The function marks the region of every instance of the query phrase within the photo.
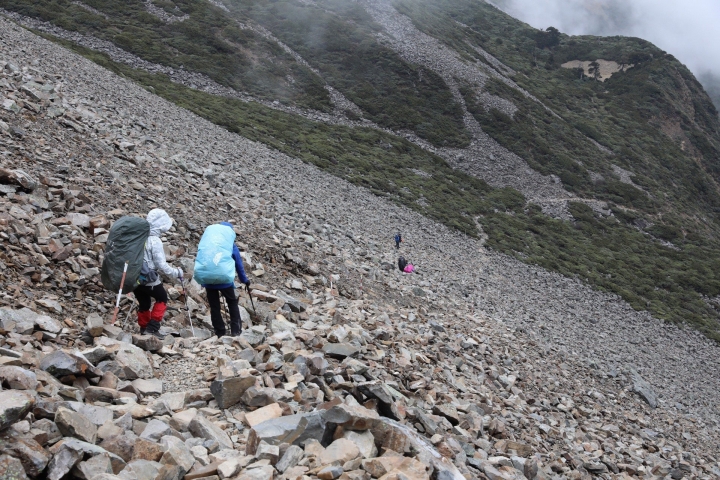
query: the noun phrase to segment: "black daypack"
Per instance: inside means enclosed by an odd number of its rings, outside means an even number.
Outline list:
[[[119,291],[126,261],[128,266],[122,293],[126,294],[132,291],[139,283],[139,279],[143,270],[145,245],[150,232],[150,224],[145,220],[137,217],[125,216],[114,223],[110,230],[105,250],[101,271],[101,279],[104,287],[114,292]],[[145,279],[145,283],[150,283]],[[157,273],[153,272],[157,277]]]
[[[398,260],[398,267],[401,272],[403,272],[408,263],[405,258],[401,256]]]

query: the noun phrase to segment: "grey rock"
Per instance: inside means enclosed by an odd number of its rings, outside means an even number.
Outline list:
[[[112,464],[109,454],[100,454],[89,458],[88,460],[80,462],[73,468],[72,472],[73,476],[85,480],[94,480],[103,474],[113,474]]]
[[[239,403],[248,388],[252,387],[256,383],[256,378],[252,375],[243,377],[233,377],[221,380],[217,380],[213,381],[210,387],[210,391],[217,402],[220,408],[225,409]]]
[[[86,319],[86,326],[89,333],[92,337],[98,337],[103,334],[104,324],[102,317],[95,313],[91,313]]]
[[[328,343],[323,346],[323,351],[329,356],[334,358],[343,359],[347,357],[352,357],[358,354],[360,350],[353,345],[346,343]]]
[[[144,396],[151,395],[161,395],[163,392],[163,381],[159,379],[151,378],[153,379],[137,379],[132,381],[132,385],[135,389],[139,393]]]
[[[638,393],[643,400],[648,403],[649,406],[653,408],[657,408],[658,404],[658,400],[657,396],[649,383],[643,379],[638,372],[633,369],[631,371],[631,375],[633,383],[633,388],[634,392]]]
[[[280,473],[284,473],[287,470],[297,465],[299,461],[303,458],[304,454],[303,449],[296,445],[291,445],[287,449],[283,455],[277,463],[275,467]]]
[[[184,442],[176,437],[170,436],[163,436],[160,442],[165,451],[159,463],[170,465],[176,465],[180,467],[186,472],[190,471],[195,462],[195,458]]]
[[[196,415],[190,423],[188,429],[194,436],[216,441],[222,448],[233,449],[233,444],[226,432],[202,415]]]
[[[51,458],[51,457],[39,443],[33,439],[27,438],[19,438],[8,437],[4,438],[0,438],[0,453],[9,455],[20,460],[24,469],[25,473],[31,477],[37,477],[44,470]],[[0,469],[0,477],[2,477],[2,472]]]
[[[22,464],[20,460],[9,455],[3,454],[0,457],[0,474],[3,479],[12,480],[28,480],[28,477],[25,472]]]
[[[98,345],[98,346],[84,350],[81,353],[89,362],[96,366],[104,360],[113,358],[113,354],[106,349],[104,345]]]
[[[8,387],[12,389],[21,390],[35,390],[38,384],[36,375],[33,372],[17,366],[4,366],[0,368],[0,381],[4,387]]]
[[[85,416],[63,407],[58,408],[54,421],[60,431],[64,436],[74,437],[89,443],[94,444],[97,438],[97,427]]]
[[[121,341],[120,347],[115,356],[115,361],[122,370],[122,376],[118,376],[127,380],[134,380],[138,378],[153,378],[153,369],[144,351],[138,347]]]
[[[48,332],[58,334],[62,329],[62,325],[56,320],[48,316],[44,315],[38,315],[34,318],[34,322],[38,329]]]
[[[33,407],[35,403],[34,397],[23,391],[10,390],[0,391],[0,431],[4,430],[25,416]]]
[[[78,462],[82,460],[83,456],[83,452],[63,445],[50,461],[46,472],[48,480],[59,480],[66,476]]]
[[[158,338],[153,335],[132,335],[132,343],[143,350],[152,352],[156,352],[162,349],[164,343]]]
[[[95,367],[80,354],[69,354],[63,351],[58,350],[43,357],[40,363],[40,368],[45,371],[58,378],[71,375],[95,377],[103,375]]]
[[[172,431],[169,425],[164,422],[156,419],[152,419],[147,425],[143,431],[139,437],[154,442],[158,442],[161,437],[171,434]]]
[[[325,444],[329,442],[327,425],[320,411],[310,413],[298,414],[272,419],[259,424],[251,429],[246,446],[246,454],[251,455],[255,454],[258,445],[263,441],[271,445],[278,445],[285,443],[301,446],[307,440],[313,439]]]
[[[128,463],[122,473],[131,474],[138,480],[155,480],[162,466],[159,462],[137,459]],[[127,476],[123,477],[127,479]]]

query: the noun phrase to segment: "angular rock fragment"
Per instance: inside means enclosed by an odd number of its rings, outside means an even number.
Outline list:
[[[233,448],[233,444],[226,432],[220,428],[211,421],[201,415],[196,415],[189,424],[188,429],[194,436],[216,441],[221,447],[231,449]]]
[[[38,384],[36,375],[31,371],[25,369],[18,366],[4,366],[0,368],[0,381],[4,387],[19,390],[35,390]]]
[[[0,431],[4,430],[23,418],[32,409],[35,404],[35,399],[29,394],[22,391],[12,390],[0,391]]]
[[[219,407],[225,409],[239,403],[246,390],[255,384],[256,378],[251,375],[241,377],[233,377],[222,380],[213,381],[210,388],[213,396],[217,402]]]
[[[81,376],[97,377],[103,375],[97,369],[80,354],[69,354],[63,351],[58,350],[43,357],[40,363],[40,368],[45,371],[58,378],[72,375]]]
[[[381,421],[379,415],[375,410],[371,410],[359,405],[340,404],[335,406],[324,412],[323,416],[326,422],[334,423],[341,426],[345,429],[352,430],[367,430],[372,428]]]
[[[301,446],[306,441],[312,439],[327,444],[332,433],[328,431],[326,423],[321,412],[312,412],[310,413],[290,415],[266,421],[252,428],[250,432],[246,446],[246,454],[254,455],[259,444],[263,441],[271,445],[278,445],[285,443]]]
[[[281,473],[282,473],[298,464],[299,461],[303,458],[304,454],[303,449],[296,445],[290,445],[275,466],[276,469]]]
[[[89,443],[94,444],[97,438],[97,427],[85,416],[63,407],[58,408],[54,420],[60,431],[65,436],[74,437]]]
[[[283,413],[282,408],[276,403],[274,403],[258,409],[252,412],[245,413],[245,418],[248,424],[253,427],[265,421],[272,419],[281,417]]]
[[[330,357],[334,358],[343,359],[347,357],[353,357],[359,353],[360,349],[348,343],[328,343],[323,346],[323,351]]]
[[[20,460],[9,455],[3,454],[0,457],[0,473],[3,479],[12,480],[28,480],[28,476],[27,476]]]
[[[44,470],[51,458],[51,457],[39,443],[33,439],[8,437],[6,438],[0,438],[0,453],[19,459],[22,464],[25,473],[31,477],[37,477]],[[0,477],[2,477],[2,471],[0,468]]]
[[[631,371],[631,376],[633,383],[633,391],[637,393],[652,408],[657,408],[658,404],[658,400],[657,396],[649,383],[643,379],[641,375],[633,369]]]
[[[89,334],[93,337],[98,337],[103,334],[104,324],[102,317],[95,313],[89,315],[86,319],[86,326]]]

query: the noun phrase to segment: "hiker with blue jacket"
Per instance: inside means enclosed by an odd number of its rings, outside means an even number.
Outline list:
[[[236,274],[249,292],[250,288],[250,282],[246,275],[239,249],[235,244],[235,235],[232,224],[228,222],[223,222],[218,225],[211,225],[205,231],[199,245],[194,274],[196,279],[206,290],[207,298],[210,308],[211,320],[216,336],[221,337],[226,335],[226,326],[222,317],[220,295],[224,297],[228,306],[230,318],[230,336],[236,336],[240,335],[242,328],[237,296],[235,292],[234,279]]]

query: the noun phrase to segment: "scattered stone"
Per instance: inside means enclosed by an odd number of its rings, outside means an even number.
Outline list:
[[[35,399],[29,394],[22,391],[5,390],[0,392],[0,431],[4,430],[23,418],[32,409],[35,404]]]
[[[252,412],[246,413],[245,416],[246,422],[252,427],[253,427],[265,421],[281,417],[283,413],[283,409],[276,403],[274,403],[258,409]]]
[[[217,403],[220,408],[228,408],[240,402],[247,389],[251,387],[255,384],[256,380],[255,376],[247,376],[243,377],[235,377],[214,381],[211,385],[210,390]]]
[[[97,427],[88,418],[81,414],[60,406],[57,411],[54,421],[63,435],[77,438],[86,442],[94,444],[97,438]]]

